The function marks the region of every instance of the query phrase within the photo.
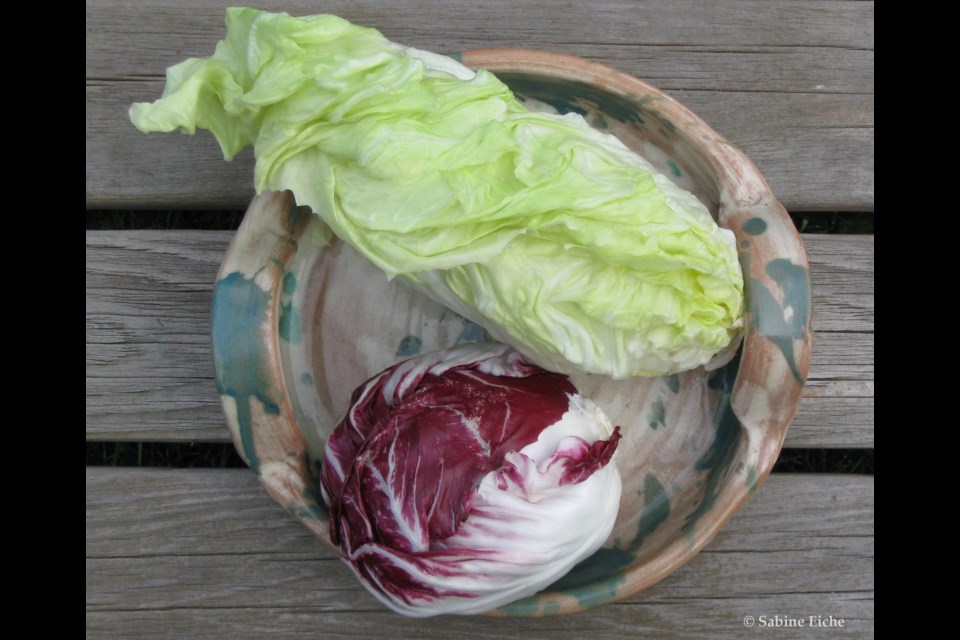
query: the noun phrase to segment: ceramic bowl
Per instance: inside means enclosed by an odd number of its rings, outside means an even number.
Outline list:
[[[795,227],[752,162],[681,104],[644,82],[600,64],[561,54],[503,49],[465,52],[462,63],[496,72],[531,108],[581,112],[593,125],[614,134],[703,201],[722,225],[735,232],[746,283],[746,332],[737,358],[712,373],[702,368],[676,375],[616,381],[597,375],[574,376],[573,382],[624,428],[618,464],[625,482],[618,521],[605,546],[545,591],[499,609],[498,614],[532,616],[566,613],[624,598],[659,581],[694,556],[761,485],[778,455],[788,426],[798,406],[811,355],[811,299],[806,256]],[[290,193],[266,193],[254,199],[224,259],[213,299],[213,338],[217,383],[227,424],[237,448],[272,496],[320,539],[330,544],[326,511],[317,493],[316,465],[328,434],[345,412],[352,390],[372,375],[416,353],[484,339],[483,329],[385,277],[343,242],[319,243],[317,219],[306,209],[295,207]]]

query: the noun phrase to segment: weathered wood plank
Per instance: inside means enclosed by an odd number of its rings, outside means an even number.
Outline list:
[[[219,231],[109,231],[87,233],[87,374],[86,433],[88,440],[227,441],[213,380],[209,333],[210,296],[216,272],[232,233]],[[802,405],[787,436],[787,446],[864,447],[873,446],[873,237],[805,235],[814,293],[816,339],[810,379]]]
[[[758,92],[736,93],[684,90],[672,94],[752,158],[781,202],[792,210],[869,210],[873,208],[874,139],[873,96]],[[87,208],[243,208],[253,195],[253,155],[248,148],[226,163],[210,133],[202,132],[192,139],[176,134],[142,134],[128,121],[127,110],[132,102],[157,99],[162,91],[162,82],[135,80],[94,84],[87,87],[86,136],[86,198]]]
[[[741,640],[755,633],[766,633],[785,640],[852,638],[862,640],[874,637],[873,597],[857,593],[833,595],[831,609],[844,611],[844,628],[745,629],[741,613],[762,611],[770,620],[775,615],[772,604],[779,607],[775,613],[805,619],[812,616],[804,612],[822,610],[827,594],[798,594],[785,597],[719,598],[685,601],[667,605],[610,606],[611,613],[604,615],[581,613],[566,617],[532,620],[444,617],[423,622],[386,613],[366,611],[326,611],[318,607],[291,609],[268,607],[257,609],[176,609],[176,617],[167,612],[143,611],[87,612],[87,637],[108,638],[167,639],[173,637],[234,638],[327,638],[368,640],[387,639],[435,640],[496,638],[500,640],[528,640],[532,638],[568,638],[585,637],[593,639],[666,638],[673,640]]]
[[[872,51],[874,46],[874,8],[872,2],[753,0],[704,3],[693,0],[598,0],[593,3],[557,5],[546,0],[534,0],[519,4],[511,0],[488,0],[480,4],[462,0],[401,0],[386,4],[378,0],[329,0],[321,6],[306,0],[263,1],[256,6],[300,16],[328,12],[380,30],[387,38],[423,49],[451,52],[484,47],[562,48],[565,52],[603,60],[609,54],[658,47],[681,54],[701,54],[703,87],[755,90],[764,86],[749,84],[759,79],[777,79],[785,85],[776,89],[795,90],[801,82],[811,89],[868,93],[873,91]],[[165,67],[192,56],[208,56],[214,44],[225,35],[224,8],[233,4],[226,0],[159,0],[148,3],[119,3],[114,0],[86,0],[87,41],[87,78],[158,76]],[[639,74],[649,68],[657,79],[672,79],[678,68],[655,48],[646,59],[626,54],[623,59],[637,65],[623,70]],[[766,49],[782,49],[783,60],[759,59],[753,65],[716,68],[718,55]],[[859,85],[838,84],[817,89],[823,76],[807,76],[814,73],[842,73],[845,84],[857,77]],[[790,55],[802,56],[792,66]],[[821,50],[812,57],[807,49]],[[665,89],[679,88],[662,82]]]
[[[386,637],[419,638],[540,637],[559,634],[596,638],[647,637],[742,637],[744,616],[832,616],[845,620],[843,629],[799,629],[803,637],[869,637],[873,632],[874,553],[873,530],[874,482],[869,476],[774,475],[710,545],[690,563],[659,584],[624,601],[563,618],[509,620],[469,617],[411,620],[389,613],[365,592],[345,565],[274,504],[247,470],[152,470],[87,468],[87,632],[96,637],[168,637],[172,633],[209,637],[317,637]],[[778,636],[797,637],[788,630],[778,630]]]
[[[806,234],[802,236],[811,266],[810,271],[811,285],[814,297],[813,310],[815,327],[818,332],[827,331],[847,332],[852,331],[874,331],[874,235],[860,235]]]
[[[610,1],[536,7],[538,3],[412,1],[392,3],[337,1],[324,4],[322,9],[380,29],[391,39],[430,50],[450,52],[480,47],[523,47],[561,51],[595,59],[642,78],[673,94],[754,159],[783,203],[794,210],[869,210],[873,208],[874,105],[873,2],[817,2],[760,0],[727,3]],[[218,0],[190,3],[174,0],[119,6],[114,1],[87,1],[87,203],[89,207],[239,207],[249,200],[252,180],[252,157],[249,150],[228,165],[207,133],[191,141],[169,135],[143,136],[130,125],[125,112],[132,101],[153,100],[161,94],[163,69],[190,56],[209,56],[215,42],[224,36],[223,9],[229,3]],[[314,3],[263,4],[304,16],[320,10]]]

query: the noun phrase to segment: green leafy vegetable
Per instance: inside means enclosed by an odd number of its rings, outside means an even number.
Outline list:
[[[132,105],[130,117],[142,131],[211,130],[228,160],[249,143],[254,145],[256,190],[292,190],[299,205],[308,205],[341,237],[391,277],[397,276],[516,347],[544,367],[563,372],[582,370],[618,377],[667,374],[707,363],[738,334],[742,307],[742,278],[732,233],[717,226],[704,206],[612,136],[594,130],[576,113],[560,116],[528,112],[492,73],[473,72],[453,60],[391,43],[374,29],[359,27],[333,15],[300,18],[248,9],[228,9],[227,35],[211,58],[188,60],[168,70],[167,88],[158,102]]]

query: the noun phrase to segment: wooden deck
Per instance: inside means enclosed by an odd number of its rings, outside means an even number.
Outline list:
[[[703,552],[667,580],[624,601],[565,617],[531,620],[457,617],[413,621],[390,613],[369,596],[344,565],[274,503],[246,470],[87,467],[87,636],[93,638],[343,638],[639,638],[740,638],[772,632],[779,638],[872,637],[874,632],[874,484],[872,475],[775,474]],[[497,45],[563,51],[610,64],[646,80],[683,101],[754,160],[786,207],[793,211],[873,211],[873,2],[762,0],[731,2],[597,0],[593,3],[439,0],[328,2],[261,2],[258,6],[305,15],[325,10],[377,28],[396,41],[444,53]],[[213,381],[208,327],[211,287],[232,231],[87,231],[86,374],[87,441],[219,442],[228,440]],[[210,136],[140,135],[125,118],[129,103],[159,97],[165,67],[190,56],[207,55],[223,33],[224,2],[87,0],[86,200],[88,209],[243,209],[252,195],[252,157],[249,151],[227,164]],[[874,254],[873,235],[805,235],[814,290],[815,346],[809,384],[785,446],[809,448],[874,448]],[[759,629],[760,616],[806,620],[804,628]],[[842,627],[809,627],[830,617],[845,621]]]

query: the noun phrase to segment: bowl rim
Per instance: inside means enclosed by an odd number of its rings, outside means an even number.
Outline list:
[[[809,273],[804,247],[794,225],[753,162],[695,114],[666,93],[633,76],[605,64],[562,53],[524,49],[497,48],[465,51],[458,57],[467,67],[488,69],[495,73],[529,73],[593,84],[629,100],[642,95],[657,96],[659,111],[679,124],[678,128],[707,160],[720,187],[719,223],[735,233],[746,283],[775,293],[786,286],[769,270],[769,262],[752,260],[750,256],[770,254],[797,266],[790,301],[805,300],[802,336],[777,334],[778,327],[765,327],[758,312],[777,311],[747,303],[742,358],[730,402],[757,460],[755,480],[750,487],[726,497],[690,536],[668,544],[650,562],[628,568],[578,589],[578,598],[561,597],[548,609],[543,606],[549,590],[493,611],[487,615],[536,616],[571,613],[628,597],[660,581],[700,552],[765,481],[780,451],[787,428],[796,412],[809,367],[812,337]],[[255,196],[226,253],[217,278],[211,317],[216,379],[226,422],[239,453],[257,474],[267,492],[339,555],[340,549],[330,542],[326,517],[313,506],[318,498],[311,484],[313,474],[305,457],[291,453],[307,449],[294,414],[284,379],[276,334],[284,267],[296,251],[290,226],[294,216],[285,215],[295,206],[291,192],[268,192]],[[261,373],[253,388],[238,389],[231,363],[240,360]],[[256,397],[270,399],[254,417],[241,405]],[[786,314],[789,292],[785,290],[772,297]],[[251,239],[246,232],[257,218],[260,236]],[[793,350],[794,360],[784,363],[787,342]],[[238,310],[254,320],[237,323]],[[238,350],[235,341],[247,341],[247,348]]]
[[[718,222],[736,233],[739,249],[750,248],[740,253],[745,280],[750,279],[754,287],[776,288],[779,284],[757,264],[743,264],[743,255],[762,251],[761,242],[772,244],[768,249],[802,267],[805,281],[802,287],[808,312],[811,307],[808,263],[802,242],[791,220],[755,164],[741,151],[689,109],[667,93],[634,76],[602,63],[563,53],[517,48],[492,48],[465,51],[460,60],[468,67],[489,69],[495,73],[537,73],[555,78],[591,83],[627,99],[640,96],[656,96],[658,111],[673,120],[709,163],[720,186]],[[626,569],[624,582],[612,598],[603,596],[604,581],[595,585],[596,604],[622,599],[653,585],[689,561],[707,545],[768,477],[781,448],[788,427],[796,412],[808,370],[812,341],[812,327],[809,319],[804,322],[806,329],[797,363],[787,373],[781,368],[760,365],[777,359],[778,347],[770,343],[770,335],[751,325],[756,310],[748,307],[745,315],[747,324],[742,352],[749,355],[754,369],[773,372],[768,380],[743,380],[738,372],[731,405],[743,428],[754,431],[754,440],[760,447],[755,482],[752,487],[711,515],[708,526],[697,528],[692,540],[679,540],[665,548],[651,564]],[[768,396],[776,389],[782,407],[776,412],[757,407],[748,396],[762,391]],[[570,613],[586,608],[562,603],[558,613]],[[757,219],[778,233],[756,233]],[[751,363],[741,361],[741,371]]]

